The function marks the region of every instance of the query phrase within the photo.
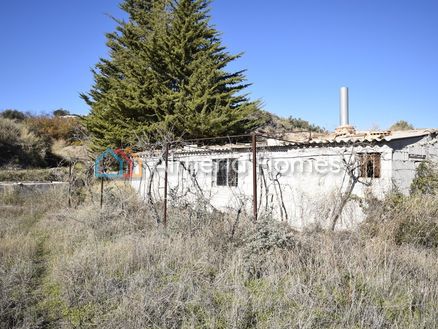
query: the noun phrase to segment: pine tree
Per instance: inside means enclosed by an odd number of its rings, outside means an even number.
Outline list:
[[[107,35],[107,45],[110,49],[110,59],[101,59],[93,71],[95,83],[90,92],[82,96],[92,109],[86,120],[87,127],[92,134],[94,143],[98,147],[134,145],[138,136],[145,134],[151,136],[164,131],[185,138],[209,137],[247,132],[259,124],[257,104],[249,101],[243,91],[247,86],[243,72],[229,73],[225,71],[227,65],[241,55],[229,55],[221,44],[218,33],[209,23],[208,9],[209,0],[181,0],[177,1],[157,0],[125,0],[121,5],[122,9],[130,14],[127,22],[117,21],[119,25],[116,32]]]
[[[172,4],[173,20],[165,35],[163,45],[160,49],[161,56],[157,57],[164,65],[164,69],[157,72],[161,74],[161,81],[165,83],[166,89],[163,94],[163,108],[166,112],[165,124],[167,128],[171,129],[179,136],[184,136],[193,138],[245,133],[260,123],[255,119],[258,112],[256,103],[250,102],[242,92],[248,85],[244,83],[244,71],[233,73],[228,73],[224,70],[228,64],[242,55],[229,55],[221,43],[218,32],[209,23],[208,9],[209,1],[203,0],[180,0]]]

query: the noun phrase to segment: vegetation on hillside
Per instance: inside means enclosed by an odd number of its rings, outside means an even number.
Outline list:
[[[15,110],[6,110],[0,113],[0,151],[2,156],[0,158],[0,168],[43,168],[56,166],[63,160],[59,156],[55,155],[52,148],[53,144],[61,141],[67,145],[77,144],[81,144],[86,136],[86,132],[80,120],[74,117],[65,117],[53,115],[34,115],[28,114]]]
[[[0,160],[0,167],[8,166],[9,167],[37,167],[46,166],[50,160],[50,144],[46,141],[33,134],[27,126],[21,122],[17,122],[9,119],[0,118],[0,151],[1,155]]]
[[[414,129],[414,126],[406,121],[404,120],[399,120],[390,127],[389,130],[393,131],[397,131],[410,130]]]
[[[295,118],[291,116],[288,118],[284,118],[268,112],[264,112],[263,114],[265,117],[265,123],[258,130],[274,135],[282,134],[290,132],[316,132],[320,133],[327,132],[324,128],[320,127],[300,118]]]
[[[58,115],[51,116],[42,115],[31,117],[25,120],[27,126],[35,135],[44,139],[49,139],[52,143],[56,140],[63,140],[70,144],[76,142],[80,143],[86,133],[79,119],[74,117],[63,117]]]
[[[7,110],[3,110],[0,114],[1,119],[2,118],[19,121],[22,121],[28,117],[28,115],[20,111],[12,109],[5,109]]]
[[[54,111],[53,110],[53,115],[58,117],[59,116],[69,116],[70,114],[70,112],[69,111],[62,108],[58,109]]]

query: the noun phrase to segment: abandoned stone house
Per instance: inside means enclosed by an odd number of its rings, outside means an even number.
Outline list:
[[[364,215],[360,200],[368,194],[381,198],[389,191],[396,189],[404,194],[408,194],[418,166],[423,161],[438,162],[438,130],[428,129],[401,131],[358,132],[348,123],[348,97],[344,88],[341,92],[341,125],[334,133],[325,135],[287,134],[280,139],[265,136],[259,137],[255,150],[251,143],[230,143],[223,145],[204,146],[191,144],[169,149],[167,166],[167,199],[170,204],[194,206],[207,203],[212,209],[235,212],[244,211],[250,214],[256,209],[258,216],[269,215],[289,223],[298,229],[309,225],[334,226],[338,229],[352,228],[363,220]],[[137,154],[142,160],[142,164],[134,169],[142,173],[141,178],[131,180],[132,185],[144,199],[158,201],[164,199],[164,181],[166,166],[162,154],[144,152]]]

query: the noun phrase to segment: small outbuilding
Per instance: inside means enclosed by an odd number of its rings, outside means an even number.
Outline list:
[[[341,125],[334,133],[322,135],[301,134],[291,133],[280,137],[258,136],[256,143],[231,142],[220,145],[204,145],[192,143],[178,144],[165,153],[155,151],[136,154],[143,160],[142,166],[137,166],[134,170],[140,178],[132,180],[132,185],[146,201],[155,202],[166,199],[173,205],[196,207],[201,205],[221,211],[254,213],[259,216],[269,215],[284,221],[297,228],[313,225],[343,229],[352,228],[364,219],[362,200],[369,194],[381,199],[387,193],[394,190],[408,194],[418,166],[425,161],[438,162],[438,129],[425,129],[402,131],[357,131],[348,123],[348,97],[345,90],[341,90]]]

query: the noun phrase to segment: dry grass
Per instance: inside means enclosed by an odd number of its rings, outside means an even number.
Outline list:
[[[429,222],[436,221],[437,205],[431,198],[420,209],[412,207],[416,200],[404,199],[395,207],[387,202],[379,205],[381,212],[375,211],[365,226],[356,232],[333,233],[321,231],[295,232],[283,224],[265,219],[256,224],[242,219],[233,235],[234,218],[221,214],[204,214],[182,209],[171,213],[167,231],[156,225],[149,209],[132,198],[127,198],[126,191],[115,188],[104,209],[89,202],[77,209],[60,209],[52,197],[50,210],[44,207],[44,200],[39,199],[38,207],[30,213],[28,200],[20,210],[9,208],[3,211],[0,227],[1,309],[0,321],[2,327],[113,328],[435,328],[438,321],[438,278],[437,249],[434,243],[419,242],[409,234],[398,240],[399,222],[420,223],[423,217]],[[37,269],[43,263],[45,270]]]
[[[373,200],[369,206],[369,219],[364,223],[362,232],[371,237],[379,236],[381,238],[388,239],[399,245],[404,244],[410,244],[422,247],[438,247],[438,198],[434,195],[427,195],[415,194],[409,197],[405,197],[397,194],[395,195],[390,195],[383,201]]]
[[[30,198],[21,197],[16,195],[2,195],[0,199],[0,328],[34,328],[43,327],[44,317],[36,305],[40,296],[38,292],[39,283],[45,271],[44,262],[44,252],[43,247],[45,236],[36,230],[35,227],[39,220],[53,207],[59,206],[55,195],[45,194],[37,194]]]
[[[66,181],[68,178],[68,168],[64,167],[57,168],[37,169],[33,169],[25,170],[27,169],[17,170],[0,170],[0,182],[41,182],[62,181]]]

